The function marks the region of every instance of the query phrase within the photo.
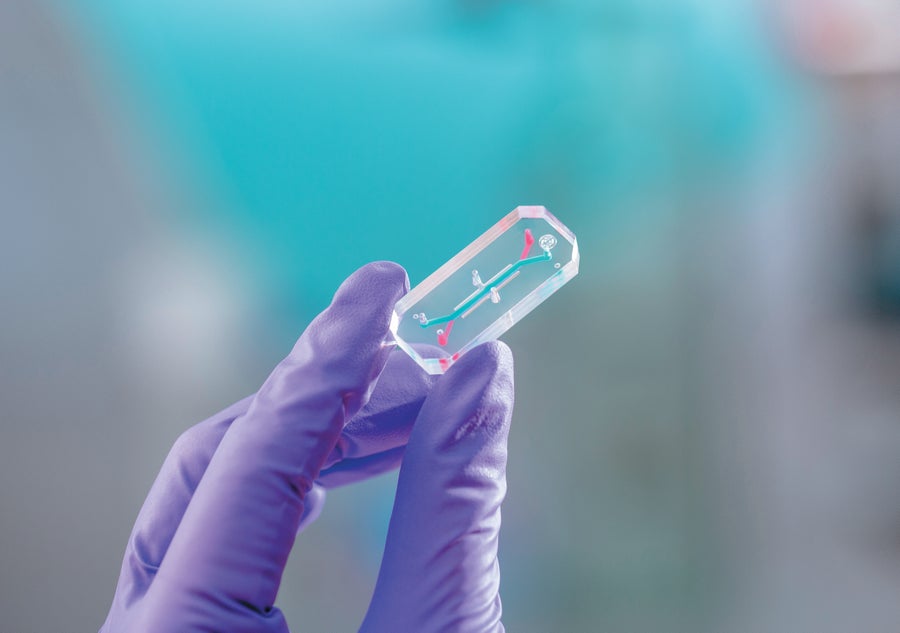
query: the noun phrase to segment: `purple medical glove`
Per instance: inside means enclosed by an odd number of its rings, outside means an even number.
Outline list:
[[[257,393],[184,433],[171,451],[139,515],[128,544],[116,593],[103,632],[284,632],[289,628],[274,603],[287,558],[299,529],[319,514],[327,487],[346,484],[396,467],[403,460],[382,568],[362,630],[366,632],[501,631],[497,550],[501,504],[505,491],[506,442],[513,403],[512,356],[502,343],[488,343],[468,353],[440,378],[428,376],[404,354],[383,346],[393,305],[408,289],[405,272],[395,264],[380,262],[365,266],[345,281],[329,307],[315,319]]]

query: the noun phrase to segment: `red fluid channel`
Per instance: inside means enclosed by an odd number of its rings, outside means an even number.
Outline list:
[[[524,233],[525,243],[523,250],[521,254],[520,259],[521,261],[527,257],[534,242],[534,239],[530,229],[526,229]]]
[[[454,320],[452,320],[447,323],[446,328],[442,333],[438,335],[438,341],[439,345],[443,346],[447,345],[451,329],[454,323]]]

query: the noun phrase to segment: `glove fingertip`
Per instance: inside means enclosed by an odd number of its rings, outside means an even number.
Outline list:
[[[511,379],[513,372],[513,357],[512,352],[506,344],[498,340],[484,342],[467,353],[449,369],[445,375],[455,381],[475,381],[479,379],[486,381]]]
[[[508,426],[514,402],[514,378],[512,353],[508,346],[499,341],[490,341],[475,348],[460,359],[437,384],[432,393],[432,405],[441,408],[441,414],[432,414],[448,422],[447,427],[455,427],[452,439],[459,439],[468,432],[493,430],[498,431]]]
[[[410,285],[408,275],[402,266],[392,261],[382,260],[367,264],[358,269],[347,278],[342,286],[349,285],[355,286],[360,284],[381,290],[389,289],[395,293],[394,301],[398,300],[409,291]]]

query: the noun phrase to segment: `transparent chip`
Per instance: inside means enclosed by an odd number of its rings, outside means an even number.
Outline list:
[[[519,206],[413,289],[396,304],[390,328],[396,343],[430,374],[441,374],[470,349],[485,341],[496,339],[576,275],[580,264],[577,242],[573,233],[543,206]]]

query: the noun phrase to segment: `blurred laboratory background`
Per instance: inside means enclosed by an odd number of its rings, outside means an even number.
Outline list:
[[[900,8],[896,0],[444,0],[222,1],[3,0],[0,11],[0,630],[10,633],[96,631],[106,617],[131,525],[171,444],[183,430],[255,390],[344,278],[364,262],[386,258],[405,265],[413,285],[518,204],[544,204],[578,234],[581,274],[504,337],[515,354],[517,391],[500,554],[505,625],[518,633],[573,631],[613,633],[897,633],[900,619]],[[356,631],[374,586],[397,478],[389,475],[331,493],[321,519],[298,539],[278,600],[295,631]]]

